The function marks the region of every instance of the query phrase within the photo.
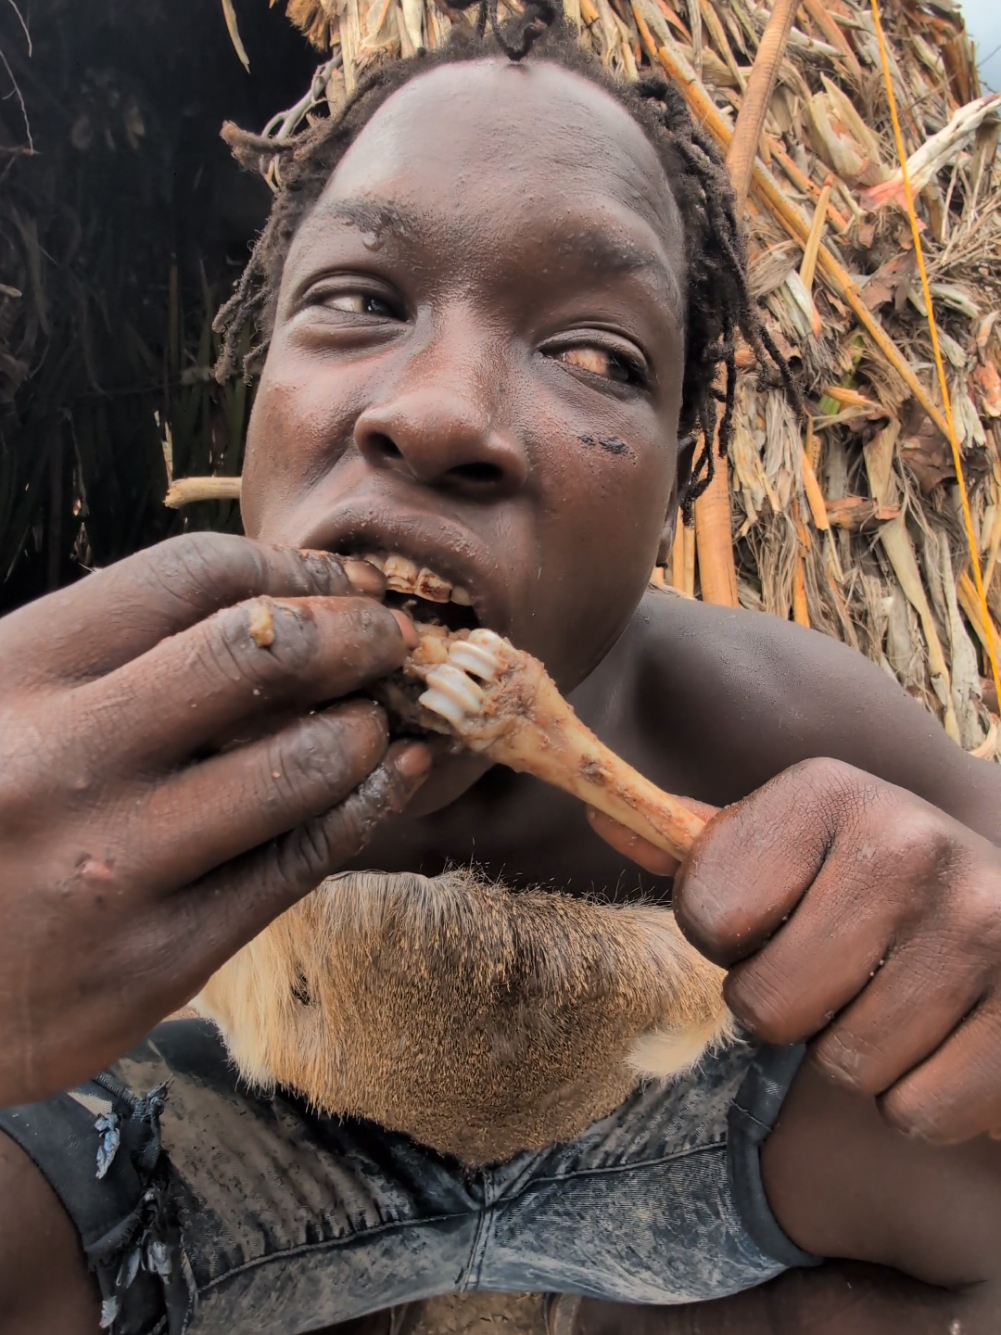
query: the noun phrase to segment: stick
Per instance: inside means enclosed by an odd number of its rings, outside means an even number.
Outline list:
[[[195,477],[175,480],[171,484],[163,502],[167,508],[178,509],[186,505],[207,500],[239,500],[241,492],[241,477]]]
[[[738,214],[745,209],[751,181],[754,162],[759,147],[765,120],[798,5],[797,0],[777,0],[759,45],[727,153],[726,160],[737,200]]]
[[[738,216],[744,212],[753,171],[767,112],[799,0],[777,0],[760,42],[725,159],[734,188]],[[733,548],[729,477],[725,460],[720,460],[709,487],[695,502],[695,523],[702,597],[707,602],[733,607],[739,606]],[[718,453],[718,432],[710,447]]]

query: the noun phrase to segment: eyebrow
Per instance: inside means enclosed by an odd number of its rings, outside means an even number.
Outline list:
[[[603,268],[614,272],[627,273],[650,268],[663,270],[665,266],[660,258],[645,248],[622,238],[614,238],[599,229],[587,228],[569,239],[590,259]]]
[[[577,231],[571,229],[566,240],[597,269],[606,273],[626,275],[642,271],[653,271],[665,280],[674,300],[680,303],[682,295],[678,277],[670,265],[654,252],[621,236],[615,237],[600,227],[584,223]],[[422,212],[404,208],[389,200],[323,200],[316,205],[310,220],[321,227],[326,223],[343,222],[367,231],[377,231],[388,228],[393,235],[409,239],[416,239],[426,232],[432,219]]]
[[[324,201],[317,205],[312,220],[321,225],[326,222],[339,221],[370,230],[389,227],[394,234],[409,237],[418,236],[427,220],[419,212],[405,209],[389,201],[362,200]],[[571,232],[567,240],[601,267],[617,272],[630,272],[646,268],[665,268],[661,258],[642,246],[620,237],[614,238],[599,228],[587,226],[575,234]]]
[[[319,202],[313,211],[310,221],[321,224],[340,221],[368,230],[377,230],[388,226],[395,235],[414,236],[420,231],[420,217],[388,201],[363,200],[324,200]]]

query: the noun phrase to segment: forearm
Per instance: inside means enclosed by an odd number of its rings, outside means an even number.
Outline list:
[[[1001,1288],[987,1284],[959,1294],[926,1285],[887,1268],[839,1262],[808,1270],[793,1270],[760,1287],[717,1301],[673,1307],[632,1307],[595,1301],[582,1302],[572,1335],[833,1335],[955,1335],[995,1335],[1001,1327]]]

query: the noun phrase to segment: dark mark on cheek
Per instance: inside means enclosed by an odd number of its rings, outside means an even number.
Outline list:
[[[626,443],[617,438],[608,438],[596,440],[590,433],[579,436],[580,442],[586,446],[592,447],[596,444],[609,453],[615,456],[631,455],[632,451]]]

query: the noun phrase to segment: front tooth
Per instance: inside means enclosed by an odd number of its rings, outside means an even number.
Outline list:
[[[496,677],[498,664],[495,657],[484,649],[466,641],[458,641],[451,645],[449,651],[449,661],[459,668],[485,681],[492,681]]]
[[[383,569],[389,589],[398,592],[412,594],[416,592],[416,585],[420,569],[414,561],[396,554],[392,554],[386,557]]]
[[[361,558],[381,571],[385,570],[386,559],[384,555],[377,553],[366,553]]]
[[[483,699],[483,690],[461,670],[450,663],[446,663],[428,673],[425,680],[428,687],[446,696],[468,713],[474,714],[479,713]]]
[[[441,603],[449,602],[453,586],[431,570],[425,567],[420,570],[415,587],[415,591],[417,595],[429,601]]]
[[[467,590],[460,586],[453,586],[450,597],[451,601],[459,605],[468,607],[472,606],[472,600],[471,596]]]

